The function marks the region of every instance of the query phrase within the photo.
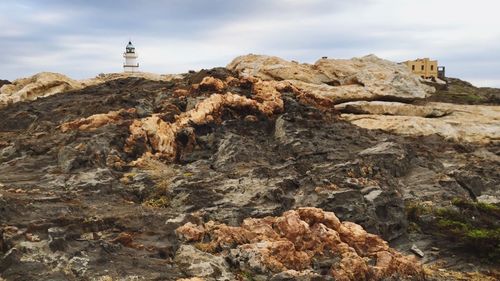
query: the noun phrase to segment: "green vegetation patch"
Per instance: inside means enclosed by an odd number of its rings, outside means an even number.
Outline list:
[[[452,200],[451,206],[444,208],[438,208],[427,205],[414,203],[407,205],[407,213],[410,223],[419,226],[412,229],[438,236],[440,236],[455,242],[460,247],[471,253],[483,258],[492,263],[500,263],[500,205],[483,203],[460,198]]]

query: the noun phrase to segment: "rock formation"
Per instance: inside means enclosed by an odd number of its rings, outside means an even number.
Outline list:
[[[373,102],[361,101],[359,102],[352,102],[336,105],[335,108],[344,114],[341,115],[342,118],[360,127],[370,129],[379,129],[390,132],[403,135],[426,136],[436,134],[448,139],[460,142],[464,141],[469,142],[477,142],[481,143],[494,142],[498,143],[500,140],[500,109],[498,106],[478,105],[458,105],[446,103],[428,103],[424,105],[412,105],[393,102],[385,102],[375,101]]]
[[[405,66],[381,59],[373,55],[345,60],[322,59],[312,65],[289,62],[279,58],[259,55],[249,55],[236,58],[226,67],[244,77],[255,77],[265,80],[287,81],[299,89],[317,96],[330,99],[336,103],[363,99],[370,100],[379,99],[410,100],[424,98],[433,92],[433,88],[420,83],[419,78],[413,75]]]
[[[6,105],[22,101],[29,101],[63,92],[67,92],[72,90],[76,90],[114,80],[132,77],[137,77],[144,78],[155,81],[169,81],[173,79],[177,79],[182,78],[182,75],[161,75],[149,73],[123,73],[103,74],[91,79],[79,80],[74,80],[62,74],[47,72],[41,72],[30,77],[18,79],[12,82],[6,83],[7,81],[0,83],[0,108]]]
[[[313,65],[294,63],[271,57],[250,55],[237,58],[228,66],[173,76],[145,74],[104,74],[94,79],[67,84],[72,90],[55,93],[67,86],[47,82],[65,78],[56,75],[46,79],[48,92],[35,79],[2,87],[11,90],[9,97],[36,88],[38,97],[24,95],[0,109],[0,279],[13,280],[352,280],[421,280],[424,272],[427,280],[497,280],[498,274],[495,257],[500,175],[498,171],[498,106],[495,102],[495,89],[474,88],[473,105],[465,105],[463,93],[457,103],[440,89],[437,93],[399,65],[371,56],[349,60],[321,60]],[[464,87],[450,82],[449,91]],[[468,219],[461,218],[462,210]]]
[[[249,110],[254,113],[259,113],[266,116],[270,116],[283,110],[283,102],[280,97],[280,94],[270,82],[265,82],[257,81],[253,86],[253,94],[252,99],[230,93],[222,94],[214,94],[197,104],[195,108],[176,117],[175,121],[171,123],[165,122],[157,115],[134,121],[130,127],[131,136],[127,140],[125,151],[132,152],[137,145],[138,141],[149,143],[151,151],[148,152],[162,158],[173,160],[178,159],[180,151],[177,142],[180,133],[184,133],[183,147],[189,147],[194,145],[194,136],[192,126],[206,124],[215,122],[220,124],[220,118],[225,108],[233,108],[243,110]],[[222,81],[208,76],[202,80],[200,86],[208,88],[222,90],[225,86]]]
[[[83,131],[94,130],[103,126],[111,124],[116,124],[126,118],[126,116],[132,116],[136,113],[136,109],[133,108],[129,109],[121,109],[117,111],[112,111],[107,113],[101,114],[96,114],[88,117],[64,123],[60,126],[62,133],[66,132],[70,130],[79,130]]]
[[[379,129],[399,134],[406,135],[426,136],[435,134],[458,141],[477,142],[498,142],[500,129],[498,106],[463,106],[446,103],[429,103],[416,106],[399,102],[388,102],[388,100],[409,102],[429,97],[435,89],[424,84],[404,66],[378,58],[372,55],[348,60],[320,59],[313,65],[291,62],[275,57],[255,55],[249,55],[235,58],[227,67],[242,77],[255,77],[272,81],[276,80],[290,85],[296,93],[303,93],[314,97],[319,100],[328,101],[333,104],[339,104],[334,108],[343,113],[342,118],[358,126],[369,129]]]
[[[180,237],[189,242],[203,242],[205,237],[209,241],[198,246],[209,251],[220,251],[219,255],[225,256],[227,260],[244,271],[280,274],[294,270],[294,275],[314,277],[329,275],[338,280],[383,280],[387,278],[393,278],[400,279],[409,277],[413,280],[424,280],[422,267],[415,261],[402,255],[389,247],[387,243],[375,235],[367,233],[361,226],[350,222],[342,222],[331,212],[326,212],[316,208],[301,208],[285,212],[281,217],[268,217],[260,219],[245,219],[240,227],[233,227],[211,221],[199,226],[189,223],[180,227],[176,231]],[[190,262],[191,257],[185,255],[183,262]]]
[[[43,72],[27,78],[18,79],[9,84],[5,85],[0,88],[0,107],[9,104],[27,100],[28,101],[33,100],[39,97],[49,96],[58,93],[83,88],[82,84],[76,81],[58,73]]]

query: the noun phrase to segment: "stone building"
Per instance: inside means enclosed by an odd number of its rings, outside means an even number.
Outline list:
[[[437,60],[431,60],[428,58],[423,58],[421,59],[412,60],[406,61],[404,62],[411,71],[416,74],[424,78],[437,78],[442,76],[438,74],[438,64]],[[442,70],[442,75],[444,78],[444,67],[440,67]]]

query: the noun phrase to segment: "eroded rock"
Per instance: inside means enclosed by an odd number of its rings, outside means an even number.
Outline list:
[[[8,104],[15,103],[20,101],[31,100],[41,97],[49,96],[61,92],[82,88],[84,84],[58,73],[43,72],[27,78],[18,79],[9,84],[4,85],[0,89],[0,107],[4,106]]]
[[[340,111],[345,113],[341,115],[343,119],[363,128],[372,129],[378,129],[402,135],[417,136],[425,136],[436,134],[450,140],[472,142],[487,143],[492,142],[497,144],[500,140],[500,107],[496,106],[474,105],[463,105],[440,103],[429,103],[424,106],[418,106],[387,102],[354,102],[336,106]]]
[[[135,120],[130,126],[131,135],[127,140],[125,150],[129,152],[133,151],[139,142],[148,142],[148,153],[165,159],[173,160],[178,158],[183,149],[189,151],[194,144],[194,138],[193,125],[201,125],[211,123],[220,123],[221,116],[225,108],[236,108],[242,110],[248,110],[259,113],[266,116],[270,116],[283,110],[283,103],[281,96],[272,83],[263,81],[255,81],[253,85],[253,97],[249,98],[235,94],[229,92],[225,94],[214,94],[198,103],[195,108],[176,117],[175,122],[169,123],[162,120],[158,114],[154,114],[150,117],[139,120]]]
[[[313,65],[291,62],[275,57],[259,55],[248,55],[235,58],[226,68],[236,72],[242,77],[254,77],[266,80],[286,81],[290,83],[302,92],[306,92],[315,96],[331,100],[335,103],[355,100],[389,98],[397,100],[411,100],[424,98],[434,92],[434,88],[422,84],[417,76],[413,75],[405,66],[381,59],[373,55],[345,60],[321,59]]]
[[[259,273],[277,273],[291,270],[300,271],[320,270],[314,266],[313,260],[326,259],[330,260],[329,269],[325,272],[315,272],[325,275],[331,275],[337,280],[381,280],[385,278],[409,277],[415,280],[423,280],[423,272],[421,267],[418,263],[390,248],[386,242],[377,236],[366,232],[361,226],[350,222],[342,222],[331,212],[326,212],[316,208],[298,208],[300,209],[285,212],[281,217],[268,217],[260,219],[245,219],[240,227],[233,227],[211,221],[202,225],[204,235],[209,237],[209,242],[202,247],[208,250],[220,251],[218,255],[227,256],[231,263],[243,270]],[[184,239],[193,240],[192,232],[199,231],[200,226],[186,225],[177,229],[178,235]]]
[[[74,121],[66,122],[60,126],[62,132],[66,132],[70,130],[94,130],[105,125],[112,124],[117,124],[125,119],[130,118],[136,114],[136,109],[132,108],[130,109],[123,109],[116,111],[111,111],[107,113],[103,114],[96,114],[86,118],[79,119]]]

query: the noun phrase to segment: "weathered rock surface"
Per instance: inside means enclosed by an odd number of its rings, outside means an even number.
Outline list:
[[[281,217],[268,217],[260,219],[245,219],[240,227],[233,227],[211,221],[201,226],[187,224],[175,230],[179,236],[187,241],[202,242],[203,237],[207,237],[208,241],[198,247],[218,252],[212,260],[216,260],[223,256],[239,269],[252,274],[269,273],[277,274],[293,270],[299,275],[308,274],[312,276],[311,271],[318,276],[330,276],[338,280],[384,280],[388,278],[414,280],[424,280],[423,270],[420,264],[390,248],[387,243],[375,235],[367,233],[362,227],[350,222],[342,222],[331,212],[326,212],[316,208],[301,208],[285,212]],[[198,258],[193,255],[183,256],[183,263],[194,264]],[[189,274],[193,276],[206,276],[206,270],[198,273],[191,270]],[[203,235],[192,235],[202,230]]]
[[[426,136],[436,134],[445,138],[460,142],[464,141],[484,143],[492,142],[497,143],[500,141],[500,106],[476,105],[460,105],[445,103],[430,103],[423,105],[412,105],[393,102],[370,101],[361,101],[357,102],[352,102],[336,105],[335,108],[344,114],[341,115],[342,118],[360,127],[370,129],[379,129],[390,132],[403,135]]]
[[[199,126],[210,123],[219,123],[222,114],[225,108],[232,108],[242,110],[249,110],[254,113],[270,116],[283,110],[283,102],[278,91],[268,82],[257,81],[254,85],[253,90],[253,100],[242,96],[233,94],[229,92],[225,94],[214,94],[197,104],[195,108],[176,117],[174,122],[170,123],[164,122],[157,114],[134,122],[130,127],[131,136],[127,140],[125,150],[131,152],[138,146],[137,141],[150,143],[151,150],[147,152],[159,157],[172,160],[179,159],[181,153],[177,143],[181,133],[183,138],[182,143],[184,149],[188,149],[194,145],[194,135],[193,126]],[[215,82],[215,89],[221,89],[224,87],[219,84],[220,80]],[[210,80],[204,79],[200,85],[208,84]],[[145,154],[145,158],[150,154]]]
[[[21,101],[30,100],[34,100],[39,97],[49,96],[58,93],[82,88],[83,87],[82,83],[69,78],[61,74],[47,72],[43,72],[27,78],[17,79],[10,84],[6,84],[0,88],[0,107]]]
[[[499,198],[498,143],[456,142],[435,134],[429,136],[401,135],[386,131],[365,129],[346,121],[334,111],[337,101],[302,89],[296,81],[319,86],[363,87],[347,75],[325,76],[318,81],[306,75],[311,68],[307,65],[298,80],[260,77],[241,77],[238,73],[219,68],[173,77],[101,77],[101,82],[80,89],[13,104],[0,110],[0,277],[9,280],[181,280],[200,274],[204,280],[230,279],[281,280],[327,280],[324,274],[343,259],[333,253],[319,254],[323,250],[307,243],[336,232],[341,242],[332,245],[353,248],[351,260],[356,262],[344,269],[353,272],[377,274],[376,263],[400,258],[391,249],[387,258],[364,256],[378,235],[406,254],[414,243],[424,254],[421,263],[431,263],[438,276],[433,280],[450,280],[447,271],[476,271],[485,280],[495,274],[494,268],[462,250],[453,249],[454,243],[420,233],[408,222],[405,206],[408,202],[426,202],[440,208],[448,206],[455,197],[492,202]],[[243,231],[245,223],[252,222],[264,227],[267,216],[277,222],[269,228],[280,238],[210,248],[209,238],[220,237],[203,222],[215,221],[212,228]],[[334,212],[350,233],[362,233],[361,237],[372,237],[363,242],[343,239],[341,228],[332,228],[324,221],[316,223],[299,214],[298,226],[307,226],[307,241],[288,235],[294,231],[292,214],[311,207],[321,208],[323,213]],[[382,111],[355,107],[351,113],[377,116],[381,111],[396,117],[439,119],[462,113],[437,105],[431,110],[400,104],[384,105]],[[270,263],[284,271],[273,271],[257,257],[272,257],[279,253],[292,253]],[[191,227],[187,238],[197,242],[181,243],[174,230],[184,225]],[[192,256],[198,257],[193,267],[185,261]],[[437,247],[441,249],[438,256],[430,249]],[[250,228],[253,236],[262,228]],[[364,83],[375,85],[369,76]],[[261,272],[241,271],[260,268]],[[339,275],[342,268],[334,268]]]
[[[128,78],[143,78],[154,81],[169,81],[182,78],[182,75],[161,75],[150,73],[120,73],[102,74],[92,79],[78,80],[74,80],[64,75],[57,73],[45,72],[41,72],[30,77],[18,79],[12,82],[3,79],[0,85],[0,107],[10,104],[22,101],[31,101],[41,97],[45,97],[59,93],[68,91],[81,89],[85,87],[96,85],[114,80]]]
[[[11,82],[7,80],[1,79],[0,80],[0,89],[3,85],[7,85],[12,83]]]
[[[378,99],[409,100],[424,98],[434,92],[434,88],[425,85],[420,82],[418,77],[413,75],[405,66],[381,59],[373,55],[347,60],[321,59],[313,65],[290,62],[279,58],[260,55],[246,55],[235,59],[226,67],[242,77],[255,77],[265,80],[287,81],[302,91],[307,92],[320,97],[329,99],[336,103],[348,101],[365,99],[369,100]]]

